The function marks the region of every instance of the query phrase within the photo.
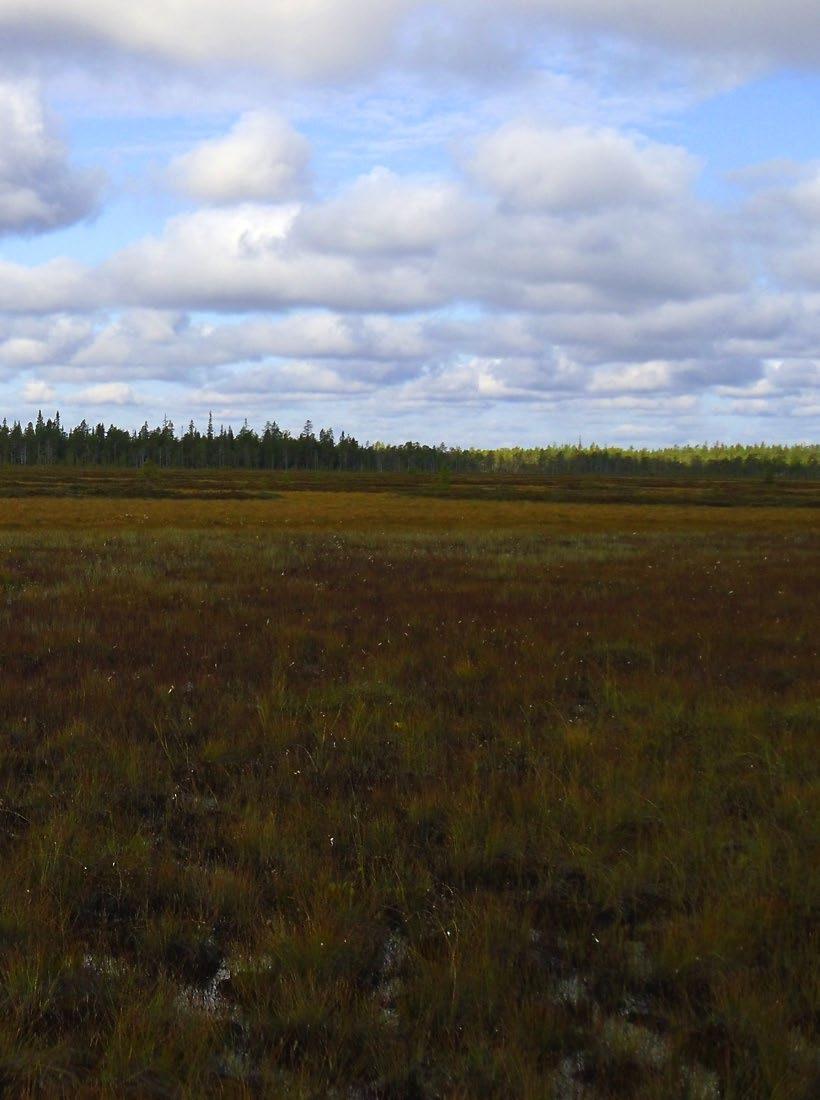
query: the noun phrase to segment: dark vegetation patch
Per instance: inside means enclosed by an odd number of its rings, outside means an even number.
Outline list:
[[[820,481],[801,470],[794,477],[717,476],[704,474],[699,478],[685,475],[623,475],[523,473],[393,473],[385,474],[336,470],[183,469],[151,466],[136,468],[109,466],[0,466],[0,498],[39,496],[68,498],[183,499],[219,502],[225,500],[278,500],[287,492],[388,492],[410,497],[491,502],[552,503],[649,504],[724,507],[820,507]]]

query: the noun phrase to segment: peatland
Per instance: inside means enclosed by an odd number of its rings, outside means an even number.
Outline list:
[[[817,949],[818,640],[820,569],[817,483],[379,476],[5,468],[0,474],[0,1088],[3,1096],[450,1098],[804,1098],[820,1094]]]

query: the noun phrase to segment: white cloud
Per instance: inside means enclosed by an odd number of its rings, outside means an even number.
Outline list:
[[[811,64],[820,64],[820,8],[810,0],[781,0],[776,5],[767,0],[714,0],[707,4],[698,4],[688,0],[617,0],[507,0],[506,11],[532,18],[537,16],[590,33],[618,33],[640,41],[653,41],[672,48],[713,54],[746,55],[765,62]],[[493,0],[481,0],[487,8],[493,8]]]
[[[98,307],[104,299],[105,291],[99,280],[94,278],[88,268],[68,258],[56,258],[41,264],[31,266],[0,260],[0,313],[40,313],[44,314]]]
[[[176,384],[183,400],[252,410],[295,397],[382,402],[385,407],[429,412],[436,406],[578,408],[602,414],[608,403],[638,416],[695,415],[700,398],[757,415],[806,416],[818,384],[816,352],[820,342],[820,294],[809,264],[820,254],[816,170],[790,166],[787,178],[760,176],[745,206],[716,207],[694,194],[697,163],[684,150],[611,129],[544,126],[518,121],[478,139],[472,156],[437,174],[372,169],[322,200],[304,190],[308,148],[276,115],[244,116],[226,136],[199,146],[174,163],[174,177],[209,205],[177,216],[95,266],[62,259],[30,266],[0,260],[0,372],[24,393],[68,392],[75,407],[141,404],[136,380],[160,381],[164,395]]]
[[[410,369],[435,351],[436,343],[425,331],[421,321],[378,316],[352,317],[331,313],[297,313],[274,320],[251,318],[219,324],[192,321],[186,314],[163,311],[135,310],[85,330],[82,339],[70,343],[56,332],[50,340],[42,330],[42,321],[33,328],[19,323],[5,345],[0,332],[0,361],[12,342],[31,345],[25,364],[51,367],[54,375],[66,380],[79,381],[103,378],[115,373],[121,378],[194,379],[231,364],[293,359],[346,364],[345,370],[363,369],[383,377],[394,370]]]
[[[652,43],[680,51],[769,64],[820,65],[820,8],[809,0],[714,0],[706,6],[687,0],[511,0],[440,0],[431,4],[416,0],[234,0],[228,12],[223,0],[144,0],[138,4],[123,0],[0,0],[0,39],[11,53],[29,50],[66,54],[126,55],[155,62],[187,66],[251,66],[302,79],[324,79],[360,73],[376,65],[402,61],[424,67],[469,70],[471,57],[512,64],[539,40],[546,41],[560,31],[578,31],[588,38],[621,35],[640,43]],[[422,50],[412,29],[420,23],[432,45]],[[451,48],[440,49],[442,36]]]
[[[111,405],[122,406],[136,403],[136,398],[132,387],[122,382],[109,382],[91,386],[79,392],[76,396],[77,400],[96,406],[103,405]]]
[[[795,360],[787,360],[767,365],[767,380],[773,389],[785,392],[820,391],[820,364],[813,358]]]
[[[118,301],[128,304],[180,308],[243,310],[282,308],[299,305],[358,310],[408,310],[436,304],[440,297],[432,289],[427,270],[412,257],[390,257],[362,263],[355,256],[314,250],[293,239],[292,230],[299,209],[246,204],[236,208],[203,210],[171,219],[161,237],[147,239],[122,251],[103,269],[103,281],[110,284]]]
[[[414,5],[408,0],[234,0],[228,9],[222,0],[73,0],[0,0],[0,38],[10,46],[59,53],[111,53],[184,66],[245,65],[274,69],[291,77],[327,79],[355,72],[386,53],[400,16]]]
[[[23,388],[23,400],[28,403],[50,402],[56,397],[56,390],[48,384],[40,380],[33,379],[26,383]]]
[[[760,264],[776,276],[783,285],[820,288],[820,164],[799,165],[788,163],[771,167],[768,173],[745,180],[753,188],[742,210],[743,229],[758,252]]]
[[[304,193],[307,185],[307,171],[311,153],[309,142],[278,115],[264,111],[253,111],[242,116],[234,127],[226,136],[207,141],[175,160],[171,168],[171,176],[175,183],[194,197],[208,203],[222,204],[246,201],[277,202],[292,199]]]
[[[393,255],[432,252],[450,240],[462,237],[477,228],[479,217],[477,206],[457,185],[445,180],[421,180],[403,178],[380,166],[356,181],[344,194],[323,204],[304,207],[295,226],[295,235],[317,248],[354,255],[367,253]]]
[[[67,160],[66,151],[48,119],[36,88],[30,84],[0,83],[0,233],[40,233],[73,223],[94,213],[97,201],[97,180],[94,175],[72,169]]]
[[[70,361],[93,336],[94,326],[86,319],[67,316],[46,317],[18,316],[7,318],[0,317],[0,367],[7,373],[16,374],[31,367],[50,366]]]
[[[723,219],[691,195],[691,163],[678,149],[640,143],[613,133],[527,129],[527,135],[537,152],[527,164],[506,157],[500,200],[482,199],[448,178],[401,176],[379,167],[327,200],[290,204],[249,203],[201,210],[171,218],[160,236],[143,239],[115,256],[97,272],[98,292],[121,305],[161,308],[239,311],[307,306],[334,310],[408,312],[470,302],[480,306],[541,311],[622,309],[736,291],[746,277]],[[548,175],[546,148],[569,151],[560,173]],[[487,139],[485,170],[489,174],[492,148],[498,134]],[[630,202],[630,187],[643,201]]]
[[[681,336],[683,312],[663,329],[651,309],[634,316],[628,341],[607,315],[484,314],[458,322],[445,318],[346,317],[340,314],[297,313],[275,320],[251,318],[219,324],[165,311],[137,310],[93,326],[67,318],[16,320],[5,333],[0,329],[0,357],[17,373],[35,366],[47,380],[97,386],[82,392],[89,400],[117,402],[134,397],[124,379],[159,379],[247,397],[252,405],[257,394],[370,393],[433,401],[583,400],[695,395],[712,391],[732,398],[800,400],[818,385],[817,363],[807,355],[782,362],[771,357],[780,342],[775,333],[760,339],[753,298],[740,295],[721,302],[722,330],[694,329],[698,358]],[[688,315],[714,320],[718,311],[713,303],[692,303]],[[803,331],[802,344],[816,346],[820,325],[815,319]],[[6,349],[23,345],[28,349],[13,363]],[[744,345],[735,353],[730,348],[733,341]]]
[[[582,217],[497,215],[484,223],[480,234],[452,250],[439,277],[456,281],[453,289],[460,298],[501,306],[549,312],[565,310],[585,311],[628,310],[651,303],[658,305],[673,299],[686,300],[738,288],[744,276],[733,255],[731,238],[707,211],[688,205],[640,212],[632,210],[599,211]]]
[[[514,209],[562,212],[582,211],[621,206],[641,208],[684,197],[692,183],[696,166],[691,156],[681,148],[637,141],[611,129],[569,128],[551,128],[521,122],[508,125],[478,141],[472,168],[477,180]]]
[[[699,392],[726,384],[747,387],[756,383],[763,371],[763,366],[759,360],[740,357],[724,360],[718,355],[701,359],[651,360],[607,366],[592,371],[588,392],[605,394],[683,392]]]
[[[816,168],[807,177],[796,183],[786,196],[789,204],[794,210],[796,214],[807,221],[817,224],[820,219],[820,168]]]
[[[60,402],[80,411],[110,408],[145,403],[130,383],[137,379],[159,379],[168,386],[159,408],[180,417],[211,408],[235,421],[247,415],[260,421],[273,415],[288,424],[301,418],[291,411],[302,401],[303,414],[351,427],[350,409],[358,409],[371,436],[380,417],[391,421],[393,436],[406,416],[408,434],[434,434],[475,443],[482,410],[497,409],[512,442],[527,424],[516,420],[515,408],[541,409],[553,426],[546,438],[564,438],[570,422],[583,425],[584,437],[609,438],[608,409],[639,417],[647,432],[653,422],[665,424],[667,436],[676,417],[695,417],[682,439],[698,428],[702,398],[730,415],[810,419],[819,381],[816,362],[807,356],[786,361],[770,358],[778,339],[759,339],[756,355],[726,353],[729,338],[755,334],[754,299],[740,295],[722,302],[725,330],[718,335],[701,332],[697,359],[681,343],[682,316],[672,318],[663,332],[650,308],[631,318],[631,358],[617,348],[621,333],[608,327],[608,315],[565,315],[481,313],[458,321],[446,316],[396,318],[307,312],[271,319],[252,317],[220,323],[167,311],[137,310],[90,325],[83,319],[73,331],[68,318],[16,318],[5,334],[0,327],[0,362],[4,354],[3,338],[35,344],[52,358],[37,364],[35,355],[21,358],[11,375],[36,367],[38,383],[60,390]],[[790,302],[791,313],[804,315],[803,344],[816,346],[820,326],[808,303]],[[718,311],[714,304],[692,302],[690,316],[714,319]],[[459,428],[459,415],[471,416],[476,430]],[[442,416],[450,408],[450,428]],[[322,400],[335,402],[321,411]]]

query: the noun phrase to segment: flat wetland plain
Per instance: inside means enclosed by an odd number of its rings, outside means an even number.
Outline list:
[[[817,848],[820,577],[820,485],[813,483],[432,477],[2,469],[0,486],[0,1096],[433,1098],[807,1098],[820,1090]]]

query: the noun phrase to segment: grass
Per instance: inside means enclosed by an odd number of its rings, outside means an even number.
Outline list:
[[[550,499],[543,482],[508,484],[508,499],[482,498],[468,478],[435,495],[411,480],[276,479],[275,496],[222,500],[217,476],[179,475],[177,498],[108,494],[26,471],[28,495],[0,498],[0,1091],[10,1096],[563,1097],[812,1097],[818,1088],[817,885],[811,874],[818,796],[818,490],[802,485],[800,507],[769,484],[721,507],[684,483],[679,505],[652,498],[652,486],[582,485],[586,504]]]

